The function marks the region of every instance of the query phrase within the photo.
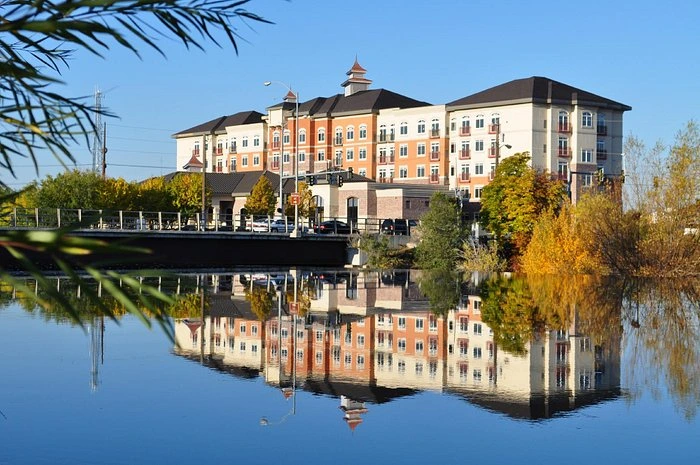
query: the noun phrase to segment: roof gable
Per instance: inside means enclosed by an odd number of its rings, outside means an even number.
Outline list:
[[[596,106],[605,107],[626,111],[632,110],[629,106],[571,86],[545,77],[535,76],[528,78],[514,80],[476,93],[446,104],[449,110],[498,104],[534,103],[592,104]]]
[[[263,114],[256,111],[245,111],[227,116],[222,116],[206,122],[178,132],[172,136],[177,137],[197,135],[202,135],[214,133],[224,133],[227,126],[236,126],[248,124],[253,124],[262,122]]]

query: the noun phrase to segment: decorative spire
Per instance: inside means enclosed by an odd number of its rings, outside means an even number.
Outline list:
[[[356,57],[352,67],[346,74],[350,77],[340,85],[345,88],[345,96],[349,96],[361,91],[367,90],[372,81],[365,77],[366,70],[360,65]]]

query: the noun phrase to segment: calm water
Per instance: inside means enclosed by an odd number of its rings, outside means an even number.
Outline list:
[[[119,316],[117,322],[81,311],[85,331],[63,315],[39,310],[12,287],[0,287],[0,464],[291,463],[531,463],[554,460],[605,463],[697,463],[700,458],[698,411],[700,392],[700,347],[697,284],[613,283],[582,279],[569,282],[518,278],[460,281],[453,276],[408,272],[362,273],[302,273],[295,276],[279,272],[271,274],[187,275],[150,283],[183,297],[173,309],[174,342],[157,326],[150,330],[132,315]],[[80,302],[81,292],[63,281],[63,292]]]

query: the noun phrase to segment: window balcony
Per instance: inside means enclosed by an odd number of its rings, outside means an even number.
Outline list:
[[[470,180],[470,173],[464,173],[464,172],[460,174],[460,181],[463,182],[469,182]]]
[[[496,158],[498,150],[498,148],[496,147],[490,147],[488,151],[488,158]]]
[[[459,135],[462,136],[470,136],[471,134],[471,127],[469,126],[461,126],[459,130]]]
[[[438,173],[431,173],[430,176],[430,183],[439,183],[440,179],[440,177]]]
[[[193,156],[198,157],[200,154],[200,150],[198,149],[193,149],[192,154]]]
[[[488,133],[491,134],[495,134],[499,132],[499,124],[491,124],[489,125],[488,126]]]
[[[461,149],[459,152],[459,159],[462,160],[466,160],[470,159],[470,150],[468,149]]]
[[[334,145],[337,146],[342,146],[343,142],[343,141],[342,137],[340,137],[336,136],[334,140]]]
[[[273,170],[278,170],[280,166],[279,161],[272,161],[270,164],[270,169]]]
[[[393,183],[393,177],[380,177],[379,180],[380,183]]]
[[[597,154],[596,156],[597,160],[607,160],[608,154],[608,153],[607,149],[599,149],[598,151],[597,149]]]
[[[430,160],[433,161],[438,161],[440,158],[440,152],[438,151],[431,151],[430,156]]]
[[[232,145],[231,147],[230,145],[229,152],[231,154],[236,154],[237,152],[237,147],[236,145]]]
[[[216,155],[223,155],[224,149],[223,151],[223,147],[218,147],[216,150]]]
[[[386,164],[387,162],[387,156],[385,155],[381,156],[380,154],[379,160],[379,164]]]
[[[567,133],[567,134],[572,132],[572,128],[570,124],[568,123],[561,123],[561,121],[558,125],[558,132],[561,133]]]
[[[571,158],[572,152],[570,148],[566,147],[559,147],[558,150],[558,156],[560,157],[567,158]]]
[[[439,138],[440,136],[440,130],[436,128],[434,128],[430,130],[430,138]]]
[[[281,146],[281,142],[279,141],[272,141],[272,148],[275,149],[279,149]]]
[[[392,133],[388,134],[384,133],[380,133],[379,136],[379,142],[381,143],[385,143],[394,142],[396,136]]]
[[[223,167],[221,166],[217,166],[216,168],[216,172],[220,172],[219,173],[223,172]]]
[[[597,125],[597,135],[602,136],[607,136],[608,132],[608,130],[607,125]]]

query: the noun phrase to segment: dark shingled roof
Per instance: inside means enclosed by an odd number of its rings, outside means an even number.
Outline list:
[[[318,97],[299,104],[299,114],[314,117],[324,117],[373,112],[388,108],[411,108],[431,105],[430,103],[421,101],[384,89],[359,91],[349,96],[338,94],[328,97]],[[283,102],[270,107],[267,109],[276,109],[283,108],[291,111],[296,106],[292,102]]]
[[[263,114],[256,111],[244,111],[232,115],[219,117],[212,120],[184,130],[174,134],[173,137],[184,136],[188,136],[200,134],[221,133],[225,132],[225,128],[229,126],[234,126],[259,123],[262,122]]]
[[[276,194],[279,188],[279,175],[268,171],[252,171],[250,172],[228,173],[213,173],[207,172],[205,177],[207,186],[211,188],[213,194],[220,195],[225,195],[242,196],[249,195],[262,174],[269,179]],[[165,181],[169,182],[178,174],[184,175],[201,176],[201,173],[195,172],[173,172],[163,176]],[[294,179],[285,179],[283,185],[283,193],[294,193]]]
[[[481,106],[491,106],[495,104],[536,103],[587,104],[624,111],[628,111],[632,108],[623,104],[545,77],[533,76],[535,77],[514,80],[479,92],[454,101],[447,104],[447,109],[452,110],[466,108],[477,108]]]

